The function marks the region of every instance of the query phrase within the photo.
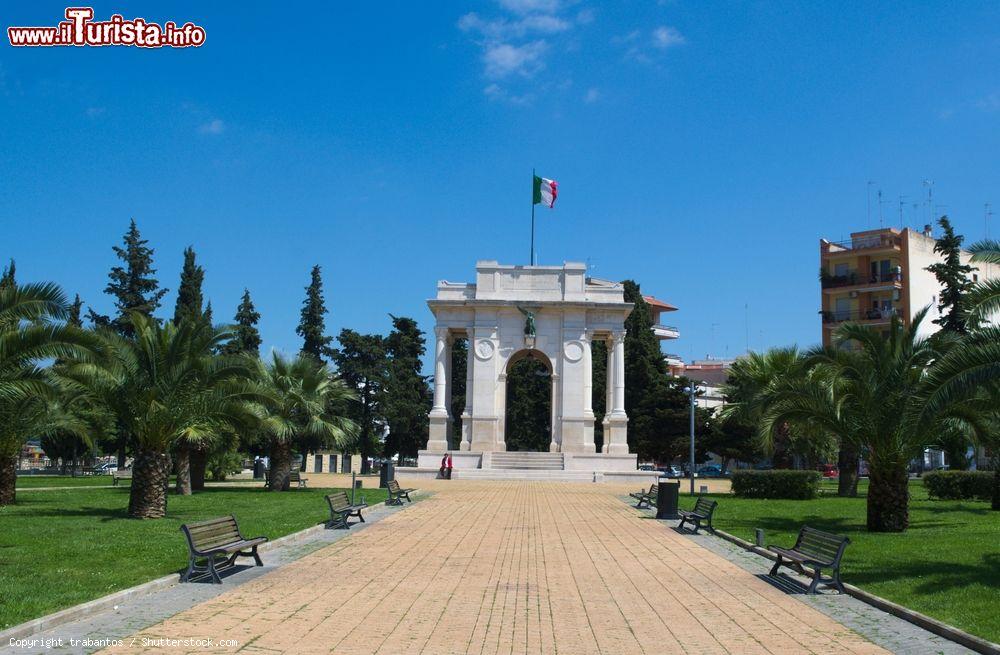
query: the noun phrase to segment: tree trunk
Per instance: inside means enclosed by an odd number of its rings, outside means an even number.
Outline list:
[[[285,491],[289,489],[289,477],[291,461],[291,455],[289,443],[276,443],[271,447],[270,458],[270,484],[269,489],[272,491]]]
[[[133,477],[130,492],[128,515],[133,518],[161,518],[165,515],[167,502],[167,490],[171,468],[171,459],[169,454],[153,451],[140,450],[136,454],[133,466]]]
[[[190,477],[191,487],[193,491],[202,491],[204,487],[208,453],[202,448],[191,450],[190,457]]]
[[[881,471],[871,467],[869,473],[869,486],[867,498],[867,529],[873,532],[903,532],[908,526],[908,475],[905,466],[900,468]]]
[[[191,470],[191,453],[190,448],[186,445],[182,445],[178,447],[176,455],[176,467],[177,473],[175,489],[178,495],[192,495]]]
[[[17,457],[2,455],[0,458],[0,507],[15,504],[16,496]]]
[[[856,497],[858,484],[859,455],[856,449],[852,446],[844,443],[840,448],[838,458],[838,496],[845,497]]]
[[[993,464],[994,472],[992,494],[991,505],[991,509],[995,511],[1000,511],[1000,454],[994,457]]]
[[[117,455],[117,467],[121,470],[125,469],[126,457],[126,438],[123,434],[119,440],[118,450]]]

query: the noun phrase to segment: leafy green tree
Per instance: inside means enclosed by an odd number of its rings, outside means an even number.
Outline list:
[[[322,362],[324,357],[330,355],[330,344],[333,338],[326,335],[325,322],[325,316],[328,312],[324,300],[320,265],[315,265],[311,272],[311,282],[306,288],[306,297],[301,312],[300,323],[295,332],[303,338],[302,354],[312,357],[318,362]]]
[[[468,356],[468,350],[469,346],[468,339],[463,338],[454,340],[451,355],[452,392],[451,413],[453,420],[453,429],[452,442],[448,446],[454,449],[458,449],[461,440],[462,430],[462,415],[465,409]],[[420,448],[425,447],[429,434],[425,434],[420,443]],[[433,391],[431,390],[431,402],[433,402]]]
[[[602,451],[604,442],[603,421],[606,411],[607,389],[608,380],[607,371],[607,342],[603,340],[595,340],[591,342],[592,356],[592,408],[595,419],[594,427],[595,437],[595,446],[598,452]]]
[[[634,410],[641,424],[641,433],[636,442],[636,451],[643,460],[650,460],[663,463],[677,460],[688,461],[690,448],[690,399],[684,389],[693,383],[689,378],[666,378],[655,383],[656,392],[643,395]],[[705,461],[706,457],[705,444],[711,428],[711,411],[702,407],[696,407],[695,415],[696,429],[696,462]],[[631,414],[629,420],[630,432],[633,420]]]
[[[60,359],[79,354],[92,343],[86,332],[62,323],[68,314],[65,296],[56,285],[47,283],[18,285],[14,277],[13,263],[5,272],[0,289],[0,506],[15,503],[15,495],[17,458],[25,441],[57,427],[49,411],[49,403],[59,395],[47,373],[40,365],[46,360]]]
[[[706,435],[700,441],[705,450],[716,454],[722,458],[722,471],[727,471],[732,460],[746,462],[754,461],[760,453],[756,438],[756,434],[753,426],[733,417],[728,418],[713,418],[709,423],[709,429]]]
[[[257,326],[261,315],[256,310],[248,290],[244,289],[242,299],[235,315],[235,333],[233,339],[223,347],[223,352],[230,354],[246,354],[255,357],[259,357],[259,349],[262,342]]]
[[[344,448],[356,431],[356,426],[348,417],[330,412],[330,407],[343,407],[355,394],[342,380],[333,376],[328,368],[311,357],[302,355],[290,360],[275,353],[271,362],[267,365],[259,360],[247,360],[256,362],[262,410],[259,431],[269,449],[270,463],[270,491],[284,491],[289,489],[289,477],[293,448],[317,444]]]
[[[202,287],[204,278],[204,269],[196,263],[196,254],[192,247],[188,246],[184,251],[184,261],[182,269],[176,302],[173,321],[177,325],[189,320],[204,320]]]
[[[166,514],[167,484],[171,468],[171,452],[181,443],[190,445],[253,421],[246,402],[257,397],[248,382],[252,372],[245,360],[214,355],[215,349],[231,335],[227,331],[190,320],[176,327],[171,321],[164,325],[136,311],[132,315],[134,339],[125,338],[109,329],[102,329],[103,349],[97,356],[72,362],[62,374],[68,380],[87,389],[102,400],[115,414],[118,424],[135,439],[136,450],[128,514],[136,518],[160,518]],[[187,463],[178,466],[179,475],[187,474]]]
[[[551,441],[551,411],[552,381],[551,374],[547,365],[533,355],[519,360],[510,366],[507,375],[505,432],[504,436],[507,450],[548,452]]]
[[[965,297],[974,284],[969,278],[970,273],[975,270],[972,266],[962,264],[960,256],[963,237],[956,234],[947,216],[942,216],[938,222],[944,233],[935,241],[934,252],[942,256],[944,260],[929,266],[925,269],[934,274],[941,287],[938,309],[942,316],[932,322],[941,326],[943,330],[963,334],[967,332],[967,312],[965,306]]]
[[[362,473],[368,473],[371,467],[369,459],[378,451],[379,438],[385,425],[382,404],[387,374],[387,359],[384,339],[381,335],[361,334],[349,329],[343,329],[338,336],[340,347],[330,351],[340,377],[348,387],[356,392],[358,400],[349,411],[349,416],[358,427],[355,444],[362,457]]]
[[[143,239],[133,218],[123,240],[123,246],[113,246],[114,252],[124,265],[113,267],[109,274],[109,282],[104,292],[114,297],[118,314],[112,319],[89,310],[89,318],[98,327],[109,325],[120,334],[128,338],[135,337],[134,325],[130,317],[132,311],[151,318],[168,289],[159,289],[158,280],[154,277],[156,270],[153,266],[153,249],[147,246],[148,241]]]
[[[409,317],[392,317],[393,329],[384,342],[388,363],[385,386],[382,391],[381,407],[389,430],[385,440],[384,454],[388,456],[398,452],[403,456],[415,457],[418,450],[426,445],[429,428],[428,414],[432,405],[432,393],[427,378],[421,374],[421,358],[426,351],[424,334],[418,327],[416,321]],[[453,382],[455,373],[453,368]]]

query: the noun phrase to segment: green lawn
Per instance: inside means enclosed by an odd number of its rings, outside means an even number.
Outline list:
[[[44,487],[54,487],[105,486],[114,484],[111,475],[97,475],[73,477],[69,476],[43,475],[33,475],[31,476],[18,476],[16,482],[17,489],[22,489]]]
[[[714,495],[720,502],[713,521],[716,527],[752,542],[755,528],[765,528],[767,543],[791,546],[801,524],[849,536],[851,540],[843,560],[844,581],[995,642],[1000,642],[1000,512],[992,512],[985,501],[929,501],[920,481],[911,484],[910,527],[904,534],[876,534],[865,531],[865,498],[849,499],[826,495],[811,501],[737,499],[727,495]],[[681,507],[693,506],[693,499],[682,497]]]
[[[258,488],[209,488],[190,497],[169,495],[167,518],[143,521],[125,518],[128,488],[90,489],[80,489],[30,492],[18,495],[17,504],[0,510],[0,630],[34,618],[183,569],[187,562],[187,548],[179,528],[182,523],[234,513],[245,536],[263,535],[273,539],[317,524],[327,519],[329,512],[323,497],[328,489],[313,489],[274,493]],[[367,489],[359,491],[371,505],[384,500],[385,490]]]

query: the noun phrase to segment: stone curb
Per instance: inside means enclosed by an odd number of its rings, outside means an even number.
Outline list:
[[[848,583],[843,583],[844,588],[847,594],[869,605],[920,627],[936,635],[954,642],[984,655],[1000,655],[1000,645],[970,634],[959,629],[861,589]],[[716,529],[713,533],[719,537],[752,552],[774,561],[777,557],[767,550],[724,531]]]
[[[128,599],[148,595],[180,583],[180,573],[177,572],[83,603],[19,624],[0,633],[0,645],[9,643],[11,639],[19,639],[110,610]],[[265,552],[306,540],[310,536],[325,530],[325,522],[281,537],[258,546],[259,552]],[[419,490],[412,494],[415,501],[429,494]],[[374,508],[385,503],[380,502],[368,508]]]

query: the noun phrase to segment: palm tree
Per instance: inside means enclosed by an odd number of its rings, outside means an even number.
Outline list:
[[[64,377],[99,395],[116,416],[118,424],[132,439],[136,449],[128,515],[137,518],[159,518],[165,515],[172,449],[196,443],[222,430],[231,429],[254,419],[249,402],[257,398],[248,379],[253,371],[245,358],[214,355],[215,349],[232,336],[228,331],[195,321],[185,322],[179,327],[169,322],[161,326],[156,320],[133,312],[134,339],[126,339],[107,328],[100,332],[105,345],[96,357],[80,359],[66,367]]]
[[[975,284],[967,295],[966,301],[971,325],[975,327],[982,324],[992,315],[1000,310],[1000,278],[985,279]],[[971,262],[976,263],[982,263],[1000,266],[1000,241],[992,240],[983,240],[972,245],[969,250],[972,254]]]
[[[275,491],[288,490],[292,446],[311,439],[319,443],[345,446],[357,430],[354,423],[337,410],[355,398],[355,394],[338,378],[334,377],[327,367],[307,355],[288,360],[275,352],[270,364],[258,363],[257,376],[260,382],[262,395],[266,398],[262,403],[263,410],[259,430],[269,448],[270,456],[270,490]]]
[[[751,352],[737,359],[733,365],[724,388],[724,394],[729,402],[722,411],[723,418],[736,420],[752,427],[758,423],[766,406],[765,401],[771,388],[780,380],[789,375],[794,375],[801,364],[801,354],[796,346],[784,348],[776,348],[763,352]],[[789,426],[783,424],[771,443],[772,460],[776,468],[787,468],[791,467]]]
[[[49,283],[17,285],[10,274],[0,286],[0,507],[15,502],[17,456],[28,437],[39,436],[46,418],[46,400],[54,395],[48,376],[39,363],[46,360],[78,354],[88,342],[88,336],[82,330],[57,322],[67,316],[67,300],[57,286]]]
[[[973,413],[962,410],[949,401],[930,406],[927,399],[933,388],[928,369],[941,354],[940,345],[949,343],[947,339],[930,341],[917,336],[926,308],[915,316],[908,328],[894,316],[887,337],[867,326],[849,323],[840,327],[835,335],[836,347],[818,348],[806,353],[805,364],[811,374],[787,377],[774,387],[761,421],[760,437],[768,440],[783,422],[804,422],[836,435],[845,442],[866,453],[870,482],[867,500],[867,526],[870,531],[904,531],[908,525],[908,464],[937,431],[957,423],[977,429]],[[856,347],[849,349],[839,347],[847,343]]]

